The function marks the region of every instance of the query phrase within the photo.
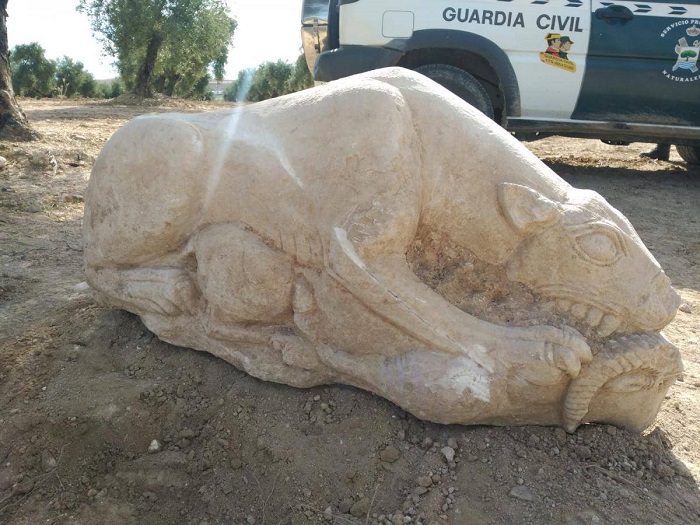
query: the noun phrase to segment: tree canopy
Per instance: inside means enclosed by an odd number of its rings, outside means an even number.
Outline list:
[[[106,54],[116,59],[116,66],[122,79],[130,90],[137,95],[148,97],[157,91],[170,95],[177,94],[187,97],[202,91],[211,68],[217,80],[222,80],[228,55],[228,48],[236,27],[236,21],[229,17],[229,9],[222,0],[142,0],[138,2],[131,0],[80,0],[77,10],[86,13],[91,21],[92,28],[102,45]]]
[[[44,49],[37,43],[16,45],[11,52],[12,83],[15,94],[20,96],[39,97],[51,96],[55,87],[56,62],[46,58]]]
[[[91,97],[112,97],[114,92],[119,92],[120,87],[113,82],[111,86],[96,81],[91,73],[85,69],[83,63],[65,56],[57,61],[46,58],[45,51],[41,45],[35,42],[28,44],[21,44],[14,47],[10,54],[13,90],[16,95],[34,97],[50,97],[57,96],[72,97],[76,96]]]
[[[85,70],[82,62],[77,61],[65,56],[57,62],[56,71],[56,83],[61,95],[68,97],[79,95],[86,97],[95,97],[98,93],[98,89],[97,84],[92,74]]]

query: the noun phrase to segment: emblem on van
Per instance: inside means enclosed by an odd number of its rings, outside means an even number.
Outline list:
[[[685,34],[692,39],[692,44],[685,35],[680,37],[674,47],[677,58],[675,64],[669,69],[663,69],[662,74],[667,78],[675,82],[692,82],[700,79],[698,64],[698,60],[700,56],[700,39],[695,38],[700,35],[700,29],[697,25],[697,21],[693,20],[691,25],[691,20],[680,20],[668,26],[660,35],[663,39],[670,32],[678,28],[685,29]]]
[[[688,69],[693,73],[698,72],[697,62],[698,60],[698,55],[700,51],[700,41],[697,40],[693,42],[692,46],[688,44],[685,38],[681,38],[678,45],[675,46],[675,50],[678,55],[677,63],[673,66],[672,71],[676,71],[678,69]]]
[[[570,37],[556,33],[547,33],[545,39],[547,43],[547,47],[545,51],[539,53],[540,60],[544,63],[571,72],[576,72],[576,64],[568,58],[569,52],[574,43]]]

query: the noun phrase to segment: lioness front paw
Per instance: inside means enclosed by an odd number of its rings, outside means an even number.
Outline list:
[[[548,363],[560,369],[572,377],[577,377],[580,373],[582,364],[586,364],[591,362],[593,356],[590,348],[586,341],[580,333],[572,328],[566,327],[561,329],[549,327],[543,327],[548,331],[545,343],[544,356]]]
[[[542,361],[562,371],[573,378],[577,377],[581,370],[581,366],[590,362],[593,356],[591,350],[584,337],[577,331],[569,327],[559,328],[548,326],[536,326],[522,329],[514,329],[514,335],[519,341],[520,351],[526,354],[519,359],[526,356],[536,361]]]

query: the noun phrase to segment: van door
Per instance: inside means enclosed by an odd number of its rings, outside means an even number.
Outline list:
[[[580,94],[572,119],[610,121],[666,125],[700,126],[700,63],[697,58],[700,53],[700,0],[685,0],[671,4],[665,2],[640,0],[636,2],[592,0],[591,36],[586,63],[586,69]]]

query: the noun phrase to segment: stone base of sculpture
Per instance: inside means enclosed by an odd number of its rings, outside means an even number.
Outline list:
[[[410,71],[387,68],[288,96],[227,111],[137,117],[112,136],[96,161],[85,200],[86,273],[101,302],[136,313],[163,341],[212,353],[256,377],[302,387],[337,382],[358,386],[387,398],[419,417],[441,423],[560,425],[571,431],[584,422],[601,421],[641,431],[653,421],[665,394],[681,372],[680,354],[659,332],[674,316],[680,299],[627,220],[595,192],[573,189],[494,123],[432,81]]]

